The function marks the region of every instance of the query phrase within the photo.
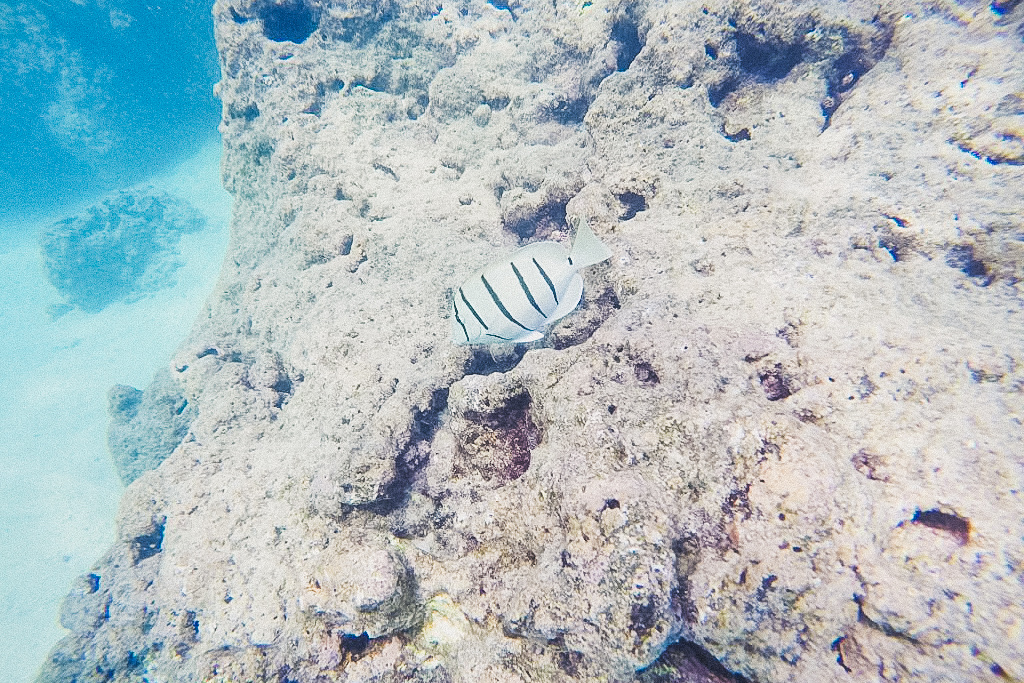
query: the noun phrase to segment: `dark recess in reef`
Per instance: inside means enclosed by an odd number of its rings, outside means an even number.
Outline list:
[[[645,197],[632,191],[628,191],[615,196],[623,206],[623,211],[618,218],[623,221],[629,220],[635,217],[638,213],[648,209],[648,204]]]
[[[644,44],[639,35],[639,29],[636,23],[628,17],[622,16],[613,23],[610,38],[618,44],[616,55],[616,70],[620,72],[626,71],[642,49]]]
[[[575,678],[577,677],[584,658],[583,654],[577,651],[566,650],[558,652],[557,658],[557,662],[559,669],[569,676]]]
[[[600,325],[621,307],[621,303],[613,288],[609,287],[592,299],[588,297],[584,297],[574,314],[562,320],[554,327],[544,345],[559,350],[580,344],[590,338]]]
[[[327,40],[337,40],[353,44],[357,47],[364,47],[382,30],[387,23],[394,19],[394,15],[387,4],[382,3],[375,7],[376,12],[365,16],[355,16],[333,21],[321,27],[321,32]],[[377,76],[386,76],[386,70]]]
[[[488,4],[490,4],[497,9],[501,10],[508,11],[514,21],[519,20],[516,14],[511,7],[509,2],[506,0],[487,0]]]
[[[925,511],[917,510],[911,521],[933,529],[944,531],[954,536],[960,545],[964,545],[969,541],[970,531],[970,523],[967,519],[948,513],[933,509]]]
[[[803,55],[803,47],[799,44],[789,44],[771,41],[763,41],[748,33],[738,32],[736,36],[736,46],[741,68],[746,72],[760,79],[771,81],[778,80],[786,76],[800,61]]]
[[[709,102],[713,107],[717,108],[728,95],[735,91],[739,84],[739,80],[735,78],[728,78],[718,84],[709,86],[708,91]]]
[[[831,65],[826,74],[827,93],[821,104],[822,113],[825,118],[822,131],[826,130],[831,125],[831,117],[861,78],[877,64],[885,55],[891,43],[893,28],[882,21],[879,16],[871,22],[879,27],[878,33],[866,43],[854,39]]]
[[[160,518],[159,520],[153,519],[153,528],[150,532],[138,536],[133,539],[133,543],[136,553],[135,565],[140,562],[161,552],[162,548],[166,518]]]
[[[638,683],[682,683],[699,681],[703,683],[750,683],[748,679],[727,669],[708,651],[695,643],[685,640],[679,640],[667,648],[653,665],[641,672],[637,679]]]
[[[464,375],[488,375],[496,372],[503,373],[515,368],[522,359],[528,347],[522,344],[516,344],[508,354],[496,357],[488,347],[475,347],[472,355],[464,366]]]
[[[567,191],[556,191],[549,194],[546,201],[536,207],[524,207],[506,212],[502,219],[504,228],[524,240],[537,236],[546,237],[554,230],[561,228],[566,222],[566,206],[571,196]]]
[[[1020,4],[1022,0],[993,0],[990,4],[991,11],[1000,16],[1004,15],[1010,12]]]
[[[799,42],[787,43],[768,37],[763,39],[744,31],[738,31],[735,35],[736,52],[739,59],[739,71],[732,73],[719,82],[709,85],[708,92],[709,102],[716,108],[732,93],[749,81],[772,82],[784,78],[804,58],[804,46]],[[712,47],[710,53],[707,45],[704,52],[712,59],[717,59],[718,51]],[[738,137],[732,142],[750,138]]]
[[[553,107],[548,110],[549,114],[554,120],[563,125],[573,125],[582,123],[589,109],[591,102],[590,98],[586,96],[571,97],[563,96],[556,101]]]
[[[275,3],[268,3],[260,10],[259,15],[263,25],[263,33],[267,39],[277,42],[284,42],[303,43],[318,27],[319,18],[307,4],[301,0],[287,0],[279,4]]]
[[[657,605],[649,595],[646,601],[642,602],[633,602],[630,615],[630,629],[642,637],[647,636],[657,623],[658,610]]]
[[[988,286],[993,280],[985,263],[976,257],[973,247],[969,245],[958,245],[950,248],[946,256],[946,263],[951,267],[956,268],[969,277],[977,279],[979,285]]]
[[[365,653],[369,647],[370,639],[367,633],[365,632],[359,635],[343,634],[341,646],[343,651],[357,658],[359,656]]]
[[[738,131],[730,134],[723,129],[722,135],[731,142],[737,142],[749,140],[751,139],[750,133],[748,128],[744,127]]]
[[[449,387],[442,387],[434,390],[425,410],[415,410],[409,440],[399,454],[395,466],[395,476],[376,500],[360,507],[378,514],[386,515],[400,508],[407,502],[417,476],[427,463],[430,453],[430,443],[441,423],[442,415],[448,406]]]
[[[660,379],[658,375],[651,364],[644,360],[634,363],[634,374],[638,381],[643,385],[651,386],[660,383]]]

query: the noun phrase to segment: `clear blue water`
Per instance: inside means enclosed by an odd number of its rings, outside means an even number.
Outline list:
[[[210,15],[212,2],[192,0],[89,2],[38,0],[25,3],[0,3],[0,106],[5,118],[0,130],[0,338],[5,342],[0,391],[8,399],[0,403],[0,661],[0,679],[14,683],[32,680],[46,653],[64,632],[58,623],[59,604],[75,577],[87,571],[113,539],[114,517],[123,486],[106,448],[107,390],[116,383],[145,388],[156,369],[166,365],[213,286],[227,242],[230,200],[219,183],[219,104],[211,93],[219,74]]]
[[[0,106],[5,115],[0,131],[0,220],[39,215],[168,170],[177,160],[196,152],[215,138],[220,109],[211,89],[220,74],[213,39],[212,0],[168,0],[158,3],[128,0],[114,2],[58,0],[0,3]]]

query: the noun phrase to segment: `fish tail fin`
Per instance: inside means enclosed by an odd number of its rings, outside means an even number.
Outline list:
[[[612,256],[611,250],[594,234],[585,218],[581,217],[575,217],[569,220],[578,227],[570,253],[573,267],[581,268],[607,260]]]

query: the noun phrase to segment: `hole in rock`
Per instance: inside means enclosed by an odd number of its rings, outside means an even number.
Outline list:
[[[1001,16],[1010,12],[1020,4],[1022,0],[993,0],[990,4],[991,11],[997,15]]]
[[[626,71],[644,46],[639,34],[639,29],[636,23],[628,17],[622,16],[613,23],[610,38],[618,44],[618,48],[616,52],[616,70],[620,72]]]
[[[260,116],[260,112],[258,107],[255,103],[251,103],[243,107],[233,103],[228,106],[228,116],[233,119],[241,119],[247,122],[251,122]]]
[[[830,648],[832,652],[836,653],[837,657],[836,658],[837,663],[848,673],[852,673],[853,670],[845,663],[843,652],[843,644],[848,636],[840,636],[833,641]]]
[[[646,361],[639,361],[634,366],[634,375],[641,384],[652,386],[660,382],[660,378],[650,363]]]
[[[135,563],[136,564],[161,552],[162,548],[166,518],[162,518],[158,521],[154,519],[154,527],[150,532],[138,536],[133,539],[133,544],[136,556]]]
[[[366,652],[370,644],[370,639],[367,633],[365,632],[359,635],[343,634],[341,638],[341,649],[353,657],[357,658]]]
[[[623,211],[618,218],[623,221],[632,219],[638,213],[648,209],[647,201],[645,197],[632,191],[628,191],[615,196],[623,206]]]
[[[976,257],[973,247],[969,245],[958,245],[950,248],[946,256],[946,263],[951,267],[956,268],[969,277],[976,278],[982,286],[988,286],[992,281],[987,265]]]
[[[935,509],[925,511],[917,510],[911,522],[951,534],[960,545],[964,545],[969,541],[970,531],[970,520]]]
[[[337,79],[333,79],[327,82],[322,82],[317,84],[314,91],[313,100],[302,112],[320,116],[328,93],[335,92],[341,92],[344,88],[344,81]]]
[[[740,31],[736,35],[736,46],[741,68],[745,72],[763,80],[773,81],[785,77],[801,60],[803,53],[803,47],[799,44],[789,44],[768,40],[763,41],[748,33]]]
[[[657,622],[658,611],[656,602],[649,595],[645,602],[636,602],[632,604],[630,615],[630,629],[642,637],[648,634],[653,629]]]
[[[915,246],[915,241],[911,236],[896,233],[889,229],[880,230],[878,240],[879,246],[889,252],[895,262],[898,262],[906,258],[912,251]]]
[[[715,108],[719,107],[724,99],[738,88],[739,84],[739,80],[735,78],[727,78],[721,82],[708,87],[708,95],[710,104]]]
[[[851,89],[859,82],[860,78],[872,68],[885,54],[891,42],[893,31],[892,27],[881,23],[880,30],[866,44],[854,40],[849,46],[830,66],[826,74],[826,95],[821,104],[822,112],[825,118],[822,131],[826,130],[831,125],[831,118]],[[873,23],[880,24],[877,18]]]
[[[750,140],[751,138],[750,133],[748,128],[745,127],[734,133],[728,133],[723,130],[722,135],[731,142],[736,142]]]
[[[269,3],[263,6],[258,13],[263,25],[263,34],[267,39],[277,42],[292,42],[298,44],[303,43],[317,28],[319,19],[311,7],[301,0],[286,0],[279,3]]]
[[[492,111],[500,111],[505,109],[509,105],[511,100],[510,96],[504,93],[500,93],[489,97],[485,97],[484,103],[491,107]]]
[[[376,36],[386,23],[394,18],[386,3],[381,3],[375,7],[379,13],[362,16],[355,16],[342,19],[328,29],[325,25],[323,30],[329,34],[331,39],[354,44],[361,47],[365,45]]]
[[[560,651],[557,655],[557,664],[560,670],[569,676],[575,678],[580,672],[580,668],[584,659],[584,655],[577,651]]]
[[[508,11],[514,21],[518,19],[515,13],[512,9],[509,2],[506,0],[487,0],[488,4],[492,5],[494,7],[499,10]]]

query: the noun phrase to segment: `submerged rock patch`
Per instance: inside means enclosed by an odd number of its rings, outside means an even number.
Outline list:
[[[176,258],[178,242],[182,236],[202,230],[206,224],[206,218],[184,199],[150,189],[141,191],[124,191],[88,208],[81,214],[58,221],[49,227],[40,238],[49,280],[63,296],[69,305],[94,314],[117,301],[130,302],[148,293],[173,284],[173,273],[181,264]]]

